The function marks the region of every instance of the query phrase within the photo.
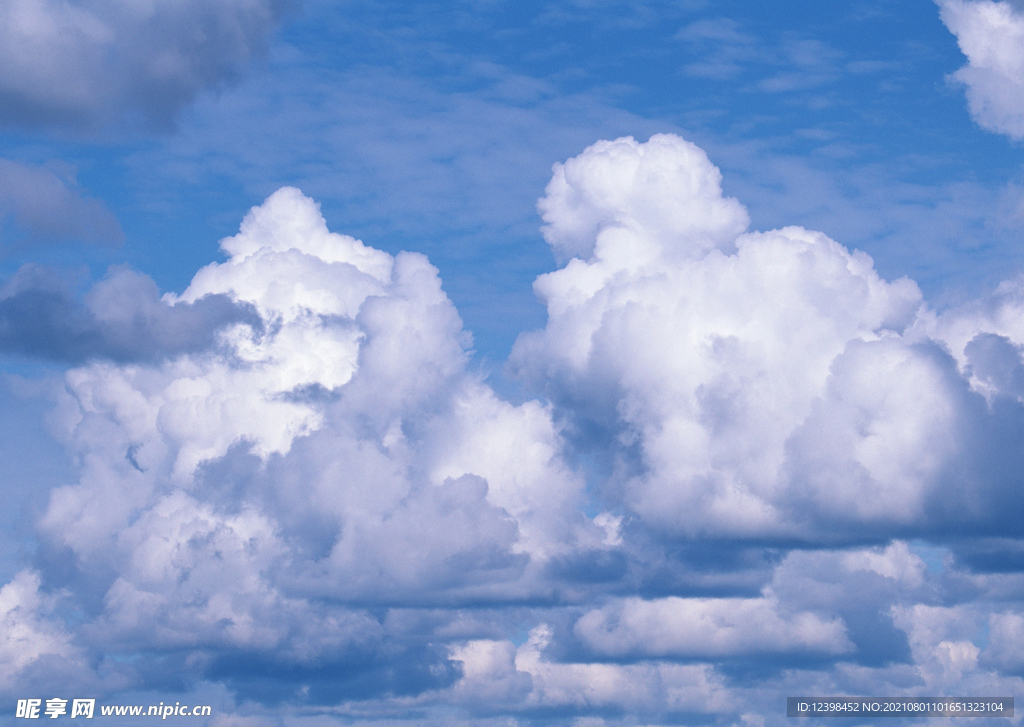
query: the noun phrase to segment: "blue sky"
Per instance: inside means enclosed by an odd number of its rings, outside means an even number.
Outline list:
[[[421,2],[238,0],[131,3],[0,0],[0,474],[5,502],[0,543],[0,689],[5,699],[94,696],[106,704],[186,700],[213,704],[212,724],[783,724],[782,697],[799,693],[1014,696],[1024,675],[1020,481],[1024,402],[1024,8],[1012,0],[917,2]]]
[[[537,234],[535,207],[553,164],[601,138],[675,131],[703,146],[726,173],[725,188],[749,206],[757,229],[802,223],[871,253],[885,276],[911,275],[934,294],[998,282],[1005,274],[1013,222],[999,218],[998,198],[1020,176],[1016,147],[971,123],[961,91],[945,78],[963,64],[963,56],[930,2],[911,5],[852,3],[825,10],[812,2],[783,12],[742,3],[722,5],[604,3],[557,6],[490,4],[308,4],[288,10],[264,57],[244,66],[245,77],[191,89],[197,100],[169,118],[163,108],[152,110],[163,133],[128,123],[136,107],[103,110],[117,122],[94,131],[54,118],[45,128],[8,128],[3,139],[8,158],[35,166],[56,160],[72,165],[83,193],[102,202],[124,230],[124,243],[90,254],[31,250],[7,256],[7,269],[49,253],[68,266],[84,258],[96,277],[109,265],[127,261],[154,277],[164,290],[181,290],[196,269],[216,256],[216,240],[233,232],[244,211],[283,184],[297,185],[320,202],[331,227],[368,240],[384,250],[423,250],[442,270],[450,293],[486,352],[501,361],[518,332],[543,322],[527,283],[550,266],[550,255]]]

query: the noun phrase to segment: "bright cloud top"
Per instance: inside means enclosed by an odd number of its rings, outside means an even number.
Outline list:
[[[971,115],[978,124],[986,129],[1007,135],[1018,140],[1024,138],[1024,13],[1010,2],[986,0],[939,0],[942,21],[957,38],[961,50],[968,59],[968,64],[952,75],[954,79],[965,86]]]
[[[968,635],[979,614],[934,604],[940,584],[901,538],[1013,534],[1020,523],[1018,434],[1024,421],[1024,295],[1020,284],[941,316],[929,310],[912,280],[882,280],[869,257],[802,227],[751,233],[743,205],[722,195],[719,172],[699,148],[675,136],[658,134],[645,144],[630,138],[599,142],[556,168],[541,207],[545,236],[566,264],[535,282],[549,313],[547,328],[521,335],[509,364],[551,403],[502,401],[469,366],[470,338],[428,259],[415,253],[388,254],[328,229],[316,204],[295,188],[282,188],[246,216],[238,234],[221,242],[227,260],[200,269],[184,293],[156,298],[152,281],[132,271],[116,270],[85,297],[90,330],[57,391],[53,423],[78,464],[78,482],[54,490],[39,522],[37,562],[0,590],[2,688],[11,693],[56,682],[104,691],[170,688],[169,671],[153,672],[136,655],[162,654],[177,679],[223,683],[239,702],[345,706],[352,714],[391,714],[395,708],[456,709],[471,714],[631,710],[637,714],[740,713],[760,697],[731,683],[727,666],[742,658],[772,670],[775,659],[811,670],[808,684],[852,690],[851,669],[876,693],[902,694],[910,684],[950,688],[1018,667],[1003,649],[974,646]],[[1020,639],[1020,611],[1011,603],[991,622],[992,631]],[[42,284],[28,270],[9,285],[6,300],[34,299]],[[117,348],[134,331],[156,354]],[[750,554],[796,542],[815,546],[768,557]],[[979,575],[971,588],[1000,588]],[[73,629],[60,614],[82,614]]]
[[[132,652],[141,649],[276,649],[275,660],[322,669],[357,652],[371,659],[391,636],[363,608],[329,608],[319,600],[423,604],[533,597],[546,592],[542,571],[549,558],[580,548],[602,548],[607,533],[577,513],[582,480],[560,461],[558,435],[547,410],[534,401],[516,407],[502,401],[466,368],[469,339],[432,266],[419,254],[389,255],[327,229],[316,205],[297,190],[285,187],[248,215],[239,234],[222,242],[228,261],[203,268],[181,296],[165,296],[149,320],[168,325],[167,315],[225,298],[257,315],[222,318],[205,349],[170,352],[160,361],[120,365],[100,360],[68,372],[55,422],[81,465],[80,483],[55,490],[40,525],[45,575],[65,561],[94,613],[80,633],[95,649]],[[90,310],[103,316],[141,314],[151,280],[121,272],[91,292]],[[26,570],[5,592],[10,618],[28,618],[10,632],[61,633],[58,620],[16,614],[44,611],[38,576]],[[446,679],[448,658],[442,649],[408,666]],[[93,683],[100,677],[83,667],[76,682]],[[31,671],[20,655],[11,672]]]
[[[547,328],[520,336],[510,360],[516,372],[555,402],[557,413],[588,439],[580,445],[608,458],[609,490],[622,492],[622,505],[659,530],[678,535],[827,537],[845,522],[851,535],[872,526],[910,530],[947,527],[946,518],[962,519],[964,512],[948,510],[951,504],[973,502],[967,516],[988,523],[1012,497],[1009,482],[993,482],[992,466],[972,461],[964,440],[1000,426],[969,374],[987,370],[978,326],[995,324],[963,312],[935,320],[912,280],[883,281],[864,252],[851,252],[822,234],[795,227],[741,235],[747,217],[736,201],[722,198],[716,170],[699,149],[675,136],[656,136],[644,145],[630,139],[598,143],[557,170],[540,207],[548,224],[544,233],[556,251],[577,253],[562,269],[539,277],[534,288],[549,308]],[[1018,343],[1002,342],[1009,365],[1020,365]],[[1011,293],[993,308],[1019,309],[1018,297]],[[1017,391],[996,386],[994,394],[1016,401]],[[968,326],[954,342],[945,340],[956,326]],[[1016,454],[992,454],[1015,463]],[[677,210],[675,218],[651,210]]]

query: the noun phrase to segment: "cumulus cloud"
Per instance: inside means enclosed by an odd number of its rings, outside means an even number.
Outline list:
[[[61,2],[57,0],[12,0],[0,6],[0,122],[27,126],[48,125],[89,128],[127,116],[166,126],[178,109],[203,89],[214,88],[237,77],[253,57],[261,55],[287,3],[281,0],[232,0],[217,2],[155,2],[143,4],[112,0],[95,0],[88,2]]]
[[[38,167],[0,158],[0,223],[7,239],[2,241],[4,247],[66,240],[110,244],[120,243],[124,235],[115,216],[98,200],[84,195],[75,183],[74,170],[66,165],[55,163]]]
[[[553,177],[538,208],[545,223],[543,230],[545,239],[561,257],[608,258],[618,252],[636,252],[699,254],[711,249],[730,245],[748,224],[747,213],[736,199],[722,197],[720,172],[696,146],[666,135],[655,135],[645,146],[621,140],[594,144],[586,153],[555,166]],[[622,235],[631,235],[646,244],[627,246],[620,243]],[[648,190],[659,187],[672,188],[674,195],[649,195]],[[630,263],[640,267],[650,261],[640,257]],[[687,245],[674,244],[679,240],[687,240]]]
[[[544,653],[554,637],[549,624],[541,624],[530,631],[528,639],[516,649],[510,642],[474,641],[454,649],[452,656],[462,665],[463,676],[451,693],[463,703],[476,706],[486,712],[510,711],[515,712],[592,710],[599,713],[624,710],[636,715],[668,713],[712,714],[729,708],[731,700],[723,677],[707,665],[688,665],[667,663],[621,664],[593,663],[562,663],[549,659]]]
[[[642,144],[630,138],[601,142],[556,168],[541,209],[546,237],[564,264],[535,283],[548,309],[548,327],[520,337],[509,366],[547,401],[505,402],[471,366],[471,340],[434,267],[419,253],[388,254],[328,229],[316,203],[294,188],[281,189],[247,214],[237,234],[220,241],[226,259],[200,269],[184,292],[163,295],[141,274],[116,268],[78,302],[38,269],[26,268],[6,283],[0,298],[10,349],[74,363],[49,389],[55,404],[49,423],[76,463],[77,480],[53,490],[35,525],[38,546],[31,565],[0,590],[0,656],[8,695],[25,684],[92,683],[99,692],[218,684],[257,718],[299,706],[366,721],[414,712],[447,723],[503,717],[613,720],[624,713],[654,723],[715,720],[780,724],[764,705],[782,693],[1016,693],[1021,665],[1013,650],[1021,640],[1019,432],[1024,431],[1024,286],[1010,281],[982,300],[937,313],[910,280],[885,281],[867,256],[802,227],[750,233],[743,205],[722,194],[720,173],[699,148],[664,134]],[[24,318],[65,343],[51,351],[15,324]],[[912,537],[928,537],[943,554],[941,567],[933,564]]]
[[[792,227],[766,232],[743,232],[748,219],[741,205],[721,194],[716,170],[698,148],[667,134],[641,144],[630,138],[596,144],[557,170],[539,207],[547,223],[543,234],[558,254],[574,256],[560,270],[540,276],[534,288],[549,309],[546,329],[520,335],[510,360],[513,372],[552,400],[578,447],[604,459],[609,476],[606,493],[657,530],[677,536],[842,538],[872,532],[922,532],[964,522],[993,523],[1014,501],[1002,472],[1017,466],[1017,455],[984,445],[996,430],[1009,433],[1022,412],[1016,399],[990,411],[981,391],[997,380],[1013,390],[1018,348],[996,352],[983,336],[1004,330],[969,307],[939,317],[930,312],[912,280],[882,280],[866,253],[849,250],[820,233]],[[999,301],[981,305],[990,320],[1019,305],[1017,293],[1006,288]],[[658,173],[630,174],[630,167],[658,169]],[[678,218],[651,210],[676,210]],[[972,355],[974,376],[966,373]]]
[[[938,0],[941,20],[956,37],[961,50],[968,60],[968,64],[953,74],[952,78],[965,87],[970,111],[973,119],[982,127],[1018,140],[1024,138],[1024,9],[1011,2],[987,0]]]
[[[53,613],[57,598],[40,591],[40,579],[37,573],[24,569],[0,589],[0,623],[3,627],[4,637],[0,644],[0,689],[4,693],[47,686],[55,676],[66,680],[70,684],[93,686],[83,650],[73,644],[73,638],[62,620]]]
[[[52,425],[81,465],[79,482],[55,490],[39,523],[38,568],[45,585],[92,615],[75,632],[83,646],[105,652],[169,651],[178,655],[192,675],[224,678],[242,693],[261,692],[264,675],[284,670],[314,689],[301,698],[328,702],[341,694],[414,693],[450,683],[459,673],[447,650],[401,618],[379,620],[368,607],[431,606],[551,597],[544,564],[556,556],[601,545],[607,533],[579,513],[583,482],[561,459],[559,435],[547,409],[535,401],[516,406],[500,400],[467,366],[470,340],[433,267],[417,253],[390,255],[328,230],[315,202],[287,187],[250,212],[237,235],[221,242],[228,259],[200,270],[184,293],[156,298],[152,281],[128,270],[116,270],[84,297],[90,323],[110,339],[116,333],[154,351],[125,360],[95,360],[68,371],[58,394]],[[26,271],[9,284],[12,299],[39,288]],[[127,683],[145,678],[124,665],[113,668]],[[285,679],[277,698],[299,698]]]

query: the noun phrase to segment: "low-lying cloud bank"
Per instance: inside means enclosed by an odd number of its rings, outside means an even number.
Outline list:
[[[247,215],[238,235],[221,241],[227,260],[204,267],[182,294],[158,297],[148,277],[118,269],[77,304],[24,271],[0,296],[5,349],[77,363],[54,388],[53,425],[79,467],[79,481],[54,490],[38,524],[36,561],[0,590],[0,689],[11,699],[41,691],[220,690],[221,711],[268,717],[301,709],[355,719],[467,720],[707,721],[781,725],[780,694],[1015,694],[1023,684],[1012,645],[1023,640],[1019,489],[1024,428],[1024,283],[1009,281],[988,298],[939,314],[927,305],[913,281],[880,279],[869,256],[801,227],[750,233],[743,205],[722,195],[720,174],[699,148],[675,136],[659,135],[642,144],[630,138],[599,142],[555,169],[541,207],[545,237],[564,264],[534,285],[549,310],[547,328],[520,336],[509,369],[543,401],[504,402],[470,364],[471,339],[427,258],[411,252],[392,256],[327,229],[315,203],[293,188],[281,189]],[[17,328],[19,302],[47,292],[76,315],[82,333],[44,350]]]

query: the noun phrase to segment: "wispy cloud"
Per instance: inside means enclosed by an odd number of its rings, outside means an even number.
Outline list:
[[[5,248],[69,240],[78,242],[116,244],[122,241],[123,233],[116,217],[100,200],[85,195],[76,183],[74,169],[68,165],[55,162],[42,166],[35,166],[0,158],[0,223],[6,223],[0,229],[5,233],[0,242]]]

